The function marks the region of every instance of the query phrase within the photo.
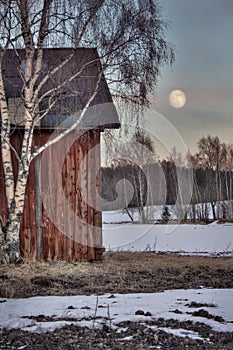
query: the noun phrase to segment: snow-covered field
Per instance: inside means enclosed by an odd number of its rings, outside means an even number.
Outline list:
[[[227,289],[223,290],[215,289],[203,289],[197,290],[169,290],[161,293],[141,294],[127,294],[103,295],[98,297],[94,296],[80,296],[58,297],[53,296],[45,297],[36,297],[25,299],[10,299],[0,302],[0,326],[7,328],[19,328],[27,331],[40,333],[43,332],[51,332],[55,329],[68,324],[75,324],[80,326],[101,327],[104,323],[117,329],[117,323],[127,320],[145,322],[145,320],[162,318],[167,319],[173,318],[182,321],[190,320],[204,323],[212,327],[213,331],[229,332],[233,332],[233,310],[231,306],[233,299],[233,289]],[[190,315],[190,313],[201,308],[189,308],[191,302],[195,302],[209,305],[201,307],[214,316],[220,316],[225,320],[221,322],[210,319]],[[180,329],[173,330],[166,328],[165,332],[172,332],[179,336],[188,336],[194,338],[200,338],[198,333],[190,332]],[[31,318],[41,315],[40,317],[52,317],[49,321],[41,322]],[[145,313],[150,312],[150,316],[140,315],[134,315],[137,310],[141,310]],[[180,313],[173,312],[179,310]]]
[[[233,256],[233,224],[218,224],[215,222],[208,225],[194,225],[190,224],[174,225],[158,225],[160,224],[149,225],[127,223],[103,224],[103,244],[107,250],[124,251],[143,251],[168,252],[177,252],[193,254],[205,254],[210,255],[223,254],[227,256]]]

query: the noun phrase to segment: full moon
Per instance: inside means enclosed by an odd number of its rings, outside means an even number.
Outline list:
[[[173,90],[169,95],[169,101],[171,106],[178,109],[184,107],[184,106],[186,103],[186,97],[185,93],[181,90]]]

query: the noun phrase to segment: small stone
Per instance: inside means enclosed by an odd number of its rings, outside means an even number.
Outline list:
[[[70,306],[69,305],[67,309],[69,310],[71,310],[75,309],[75,307],[71,305]]]
[[[219,317],[218,315],[214,317],[214,320],[218,322],[224,322],[224,320],[220,315]]]
[[[145,313],[145,316],[149,316],[148,317],[153,315],[148,311]]]
[[[116,298],[115,295],[111,294],[108,298],[112,299],[110,298]]]
[[[135,315],[145,315],[144,311],[140,310],[137,310],[135,313]]]
[[[182,312],[180,310],[176,309],[172,311],[169,311],[176,314],[182,314]]]

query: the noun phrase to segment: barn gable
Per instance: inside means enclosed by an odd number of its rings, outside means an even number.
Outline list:
[[[51,91],[43,100],[40,104],[39,110],[43,112],[48,110],[48,113],[38,125],[40,128],[55,127],[72,115],[83,109],[95,89],[100,67],[99,57],[96,49],[82,48],[74,50],[70,48],[57,48],[53,49],[44,49],[42,69],[38,79],[39,85],[45,75],[52,71],[54,67],[62,63],[69,55],[73,54],[73,56],[67,64],[62,67],[56,75],[49,78],[42,90],[41,95]],[[20,76],[18,67],[23,70],[24,66],[25,50],[19,49],[16,56],[15,50],[7,50],[4,56],[3,63],[3,73],[5,90],[12,118],[12,123],[21,126],[23,125],[22,115],[23,109],[23,102],[21,97],[23,82]],[[98,115],[100,125],[104,128],[117,128],[120,126],[118,116],[115,108],[112,102],[112,98],[110,93],[104,76],[103,75],[97,93],[91,104],[91,107],[104,104],[109,104],[108,111],[108,115]],[[82,125],[96,126],[96,122],[89,117],[83,118]],[[57,101],[51,109],[48,108],[48,101],[52,102],[53,100]],[[75,76],[68,84],[63,83]]]

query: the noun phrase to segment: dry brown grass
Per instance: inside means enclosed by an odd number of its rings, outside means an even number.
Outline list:
[[[197,288],[201,285],[218,288],[228,288],[233,287],[233,257],[217,257],[183,256],[176,254],[164,254],[158,255],[151,253],[140,253],[118,252],[116,253],[106,253],[103,258],[102,262],[93,263],[77,262],[68,263],[64,262],[36,263],[27,263],[17,266],[12,265],[0,267],[0,297],[9,298],[27,297],[37,295],[61,295],[114,293],[118,292],[122,293],[135,292],[152,292],[175,288]]]

